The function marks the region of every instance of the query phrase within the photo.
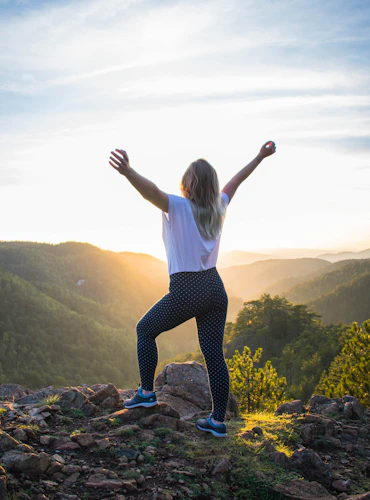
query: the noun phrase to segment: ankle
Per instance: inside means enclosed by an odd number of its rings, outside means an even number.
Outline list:
[[[144,395],[148,395],[153,393],[155,391],[150,391],[142,389],[142,394]]]
[[[215,424],[223,424],[224,422],[217,421],[212,418],[214,417],[211,417],[211,422]]]

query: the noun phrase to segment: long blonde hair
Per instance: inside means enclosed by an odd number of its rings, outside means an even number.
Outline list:
[[[204,159],[202,158],[191,163],[185,172],[180,183],[180,189],[185,196],[190,202],[195,221],[200,233],[205,239],[210,240],[215,239],[221,231],[225,215],[225,207],[221,204],[219,182],[216,170]]]

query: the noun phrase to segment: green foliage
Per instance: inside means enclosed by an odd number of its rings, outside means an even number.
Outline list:
[[[70,242],[56,245],[26,242],[0,242],[0,383],[16,383],[34,389],[50,385],[61,387],[81,384],[112,383],[121,388],[136,386],[139,376],[136,347],[136,326],[138,319],[169,289],[165,264],[151,256],[106,251],[88,244]],[[171,343],[161,342],[161,355],[165,358],[178,354],[184,344],[190,346],[189,335],[173,335]],[[86,280],[79,286],[80,279]]]
[[[173,429],[164,427],[159,427],[155,429],[154,428],[154,433],[156,436],[164,438],[173,433]]]
[[[246,344],[253,352],[259,347],[263,347],[263,353],[256,365],[261,367],[269,359],[279,374],[286,376],[287,386],[286,398],[308,400],[320,378],[321,373],[328,368],[331,362],[341,349],[341,342],[345,334],[346,325],[324,325],[317,314],[310,311],[306,305],[302,304],[294,305],[282,297],[276,296],[272,298],[269,294],[264,294],[257,300],[253,300],[245,303],[235,322],[228,326],[228,342],[226,346],[226,356],[231,357],[237,348],[241,352]]]
[[[84,418],[85,416],[84,412],[82,410],[78,409],[71,409],[67,408],[62,411],[65,413],[73,419]],[[64,420],[65,422],[69,422],[68,420]],[[69,417],[64,417],[67,418]]]
[[[36,406],[39,407],[46,405],[52,406],[53,405],[57,405],[61,398],[62,397],[58,394],[53,394],[55,395],[50,395],[40,401]]]
[[[266,361],[264,368],[257,368],[253,365],[261,360],[262,352],[262,348],[258,348],[252,357],[250,348],[245,346],[242,355],[237,349],[231,360],[227,360],[227,364],[229,368],[231,387],[231,392],[237,397],[241,411],[245,411],[249,412],[262,409],[273,409],[284,398],[286,382],[285,377],[279,377],[276,371],[273,367],[271,361]]]
[[[370,359],[369,355],[370,347],[370,320],[366,320],[360,327],[357,322],[353,322],[349,331],[349,335],[343,347],[341,352],[334,360],[330,366],[328,373],[324,372],[315,391],[323,393],[329,397],[341,397],[347,394],[357,397],[364,406],[370,406]]]

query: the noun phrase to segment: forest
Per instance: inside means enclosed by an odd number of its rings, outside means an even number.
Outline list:
[[[57,245],[23,242],[0,242],[0,384],[15,383],[34,389],[52,385],[56,387],[110,382],[121,388],[136,387],[139,381],[136,351],[136,324],[144,313],[169,290],[165,263],[148,255],[105,251],[88,244],[69,242]],[[239,275],[233,267],[220,269],[231,303],[238,307],[232,320],[227,321],[225,331],[225,357],[230,364],[234,356],[247,348],[256,369],[261,371],[268,364],[268,377],[284,381],[284,390],[279,392],[279,399],[300,399],[307,401],[313,392],[318,391],[332,397],[357,390],[360,400],[368,403],[370,369],[368,357],[370,326],[370,259],[347,260],[332,263],[317,259],[299,259],[290,266],[277,259],[240,266]],[[169,362],[195,359],[204,364],[195,332],[195,321],[191,320],[170,332],[165,332],[158,338],[159,358],[157,373]],[[255,298],[232,295],[242,288],[240,276],[246,279],[248,274],[258,280],[258,275],[271,276],[264,289],[245,290]],[[270,290],[279,290],[279,294],[271,295]],[[361,392],[357,388],[361,379]]]

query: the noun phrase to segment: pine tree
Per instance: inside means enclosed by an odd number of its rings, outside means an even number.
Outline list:
[[[286,381],[285,377],[279,377],[276,371],[273,367],[271,361],[267,361],[263,368],[255,368],[254,364],[260,361],[262,354],[262,348],[257,348],[253,357],[249,347],[245,346],[242,355],[237,349],[231,359],[226,360],[229,369],[231,386],[231,390],[239,402],[240,410],[249,412],[257,410],[272,410],[283,400],[285,392]]]

